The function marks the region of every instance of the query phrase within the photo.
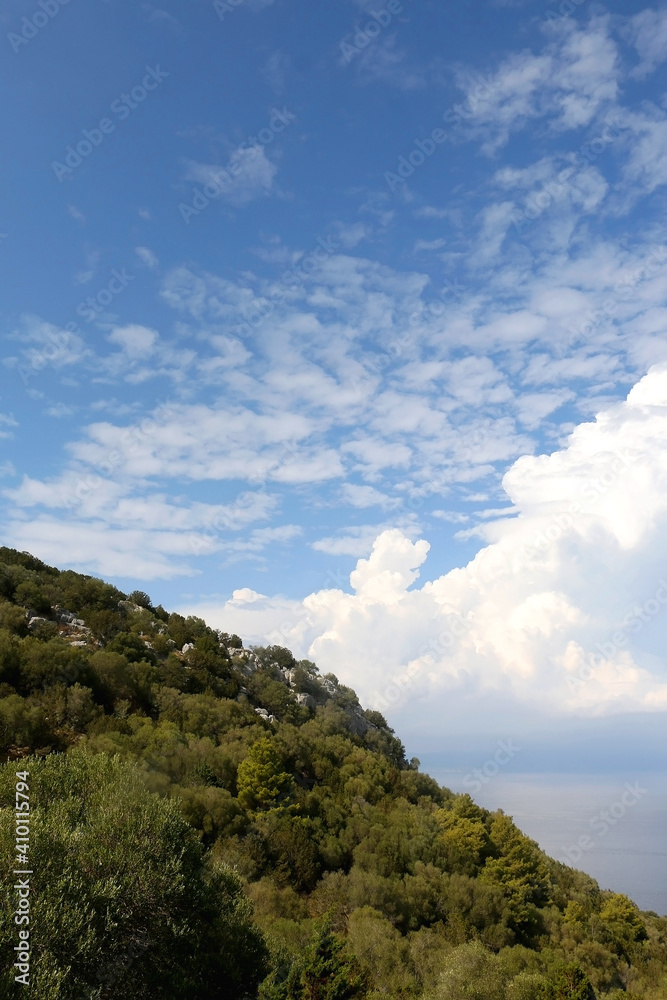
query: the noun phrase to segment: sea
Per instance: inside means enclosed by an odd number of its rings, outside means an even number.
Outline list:
[[[602,888],[626,894],[642,909],[667,916],[667,775],[661,772],[599,774],[571,773],[505,773],[473,775],[470,770],[445,768],[440,754],[423,754],[420,769],[454,792],[468,792],[479,805],[492,810],[500,808],[514,819],[516,825],[549,855],[594,877]]]

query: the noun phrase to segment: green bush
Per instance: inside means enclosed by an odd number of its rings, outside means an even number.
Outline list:
[[[112,997],[140,1000],[214,1000],[245,996],[265,973],[266,949],[259,931],[252,926],[250,908],[237,877],[227,868],[206,864],[201,846],[181,817],[176,803],[147,793],[135,768],[103,755],[88,756],[78,751],[68,754],[21,761],[21,770],[28,771],[32,813],[30,854],[31,880],[31,989],[34,996],[64,1000]],[[5,879],[0,918],[3,996],[13,988],[14,890]],[[11,854],[14,831],[13,807],[16,764],[7,765],[0,771],[0,839],[5,858]]]

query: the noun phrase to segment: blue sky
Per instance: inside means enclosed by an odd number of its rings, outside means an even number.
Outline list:
[[[59,565],[97,574],[255,640],[280,641],[337,673],[400,724],[433,727],[448,704],[465,720],[548,709],[561,719],[666,710],[662,589],[664,572],[667,245],[664,216],[667,169],[667,8],[625,4],[497,2],[449,5],[413,0],[316,6],[292,0],[247,0],[165,5],[8,0],[2,12],[2,204],[0,208],[2,541]]]

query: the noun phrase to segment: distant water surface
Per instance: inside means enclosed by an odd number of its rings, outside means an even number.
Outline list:
[[[513,818],[519,828],[538,843],[547,854],[593,876],[603,888],[625,893],[643,909],[667,916],[667,775],[656,772],[624,774],[500,773],[489,779],[476,791],[471,789],[470,771],[439,768],[434,754],[423,760],[421,769],[454,792],[469,792],[478,804],[489,809],[501,808]]]

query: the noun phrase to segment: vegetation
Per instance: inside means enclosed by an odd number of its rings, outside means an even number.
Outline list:
[[[482,810],[466,795],[455,795],[420,772],[379,712],[363,711],[353,691],[278,646],[243,651],[240,637],[212,630],[201,620],[168,613],[139,590],[127,596],[98,579],[52,569],[28,554],[0,548],[0,820],[0,833],[7,858],[13,853],[15,772],[28,770],[32,810],[31,851],[34,932],[31,956],[31,992],[41,1000],[259,997],[263,1000],[418,1000],[665,1000],[667,996],[667,918],[641,911],[625,896],[600,890],[594,880],[547,857],[501,812]],[[1,918],[3,996],[13,989],[16,897],[10,881],[5,880]]]

